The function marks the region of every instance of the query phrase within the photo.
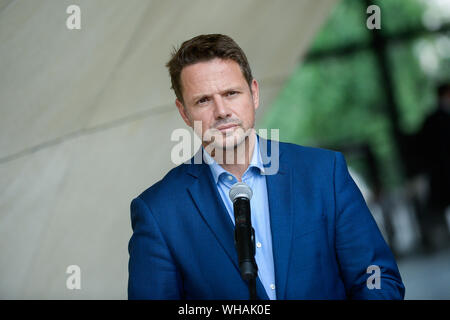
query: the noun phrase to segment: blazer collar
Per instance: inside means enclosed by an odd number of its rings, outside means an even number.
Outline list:
[[[187,173],[193,177],[197,178],[204,174],[205,167],[209,169],[208,165],[204,162],[203,157],[204,148],[200,146],[200,148],[192,158],[184,163],[188,165],[187,169]],[[270,167],[272,165],[271,158],[272,144],[272,140],[265,139],[256,134],[258,141],[258,145],[260,152],[261,158],[264,168]],[[285,165],[281,160],[282,153],[283,149],[278,146],[279,158],[279,168],[278,173],[286,173],[287,169]]]

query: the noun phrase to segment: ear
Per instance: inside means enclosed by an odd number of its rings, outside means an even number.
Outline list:
[[[259,86],[258,82],[254,79],[252,81],[251,88],[253,101],[255,110],[259,107]]]
[[[192,124],[187,112],[187,111],[182,102],[177,99],[176,98],[175,103],[180,114],[184,121],[189,127],[193,127],[193,124]]]

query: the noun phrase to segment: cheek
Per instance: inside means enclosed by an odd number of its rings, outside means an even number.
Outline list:
[[[252,100],[248,102],[243,109],[241,115],[242,116],[241,120],[247,125],[252,125],[252,124],[254,121],[255,114],[255,110],[254,105]]]
[[[205,132],[207,132],[208,129],[209,131],[209,125],[205,122],[203,122],[202,125],[203,134],[204,136]]]
[[[199,129],[201,129],[203,134],[212,126],[214,122],[210,119],[208,112],[205,111],[205,112],[194,113],[193,116],[193,121],[194,119],[197,123],[196,127]]]

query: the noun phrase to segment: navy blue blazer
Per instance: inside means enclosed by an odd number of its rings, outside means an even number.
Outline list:
[[[358,188],[349,174],[345,160],[341,153],[327,150],[279,142],[279,170],[277,174],[266,176],[273,247],[276,291],[277,299],[403,299],[405,289],[392,253],[382,236]],[[249,299],[248,285],[240,276],[237,255],[234,245],[234,227],[215,185],[211,172],[207,164],[196,164],[192,162],[175,167],[161,180],[146,190],[131,202],[131,219],[133,234],[129,243],[129,270],[128,299]],[[378,266],[380,271],[380,288],[369,289],[367,282],[373,272],[366,269],[372,265]],[[262,284],[257,278],[257,292],[260,299],[269,299]]]

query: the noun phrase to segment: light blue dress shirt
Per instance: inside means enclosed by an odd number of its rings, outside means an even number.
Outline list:
[[[242,177],[242,182],[246,183],[253,191],[253,195],[250,202],[252,227],[255,229],[255,237],[256,251],[255,258],[258,268],[258,276],[262,283],[267,293],[268,297],[272,300],[276,299],[274,267],[272,245],[272,238],[270,224],[270,219],[266,180],[266,176],[261,174],[264,170],[260,152],[258,139],[256,137],[255,142],[254,151],[249,166]],[[231,219],[233,224],[235,223],[233,205],[229,197],[229,191],[233,184],[238,182],[237,178],[222,167],[204,150],[203,151],[205,162],[209,165],[220,195]]]

